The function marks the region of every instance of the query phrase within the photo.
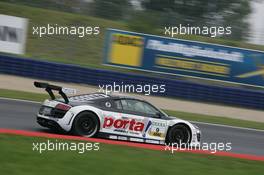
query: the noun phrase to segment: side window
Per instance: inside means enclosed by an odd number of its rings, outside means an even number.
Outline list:
[[[115,100],[114,103],[116,107],[116,109],[122,110],[122,107],[121,100]]]
[[[133,106],[133,102],[132,104],[131,100],[121,100],[121,103],[124,110],[133,111],[135,111]]]
[[[149,104],[144,102],[142,102],[142,103],[144,107],[145,113],[153,115],[157,115],[155,114],[160,113],[159,111]]]
[[[123,109],[128,111],[137,112],[143,113],[151,115],[156,115],[159,111],[149,104],[142,101],[134,100],[121,100],[121,102]]]

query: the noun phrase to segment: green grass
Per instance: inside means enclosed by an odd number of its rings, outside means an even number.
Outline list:
[[[44,100],[45,99],[49,98],[49,95],[47,94],[35,93],[20,91],[12,90],[0,89],[0,97],[10,98],[26,100],[36,101],[39,102]]]
[[[36,175],[57,174],[70,175],[74,174],[113,175],[136,175],[150,175],[173,174],[203,175],[205,174],[224,175],[233,174],[238,175],[259,174],[263,174],[264,170],[263,162],[252,161],[226,157],[221,157],[209,155],[202,155],[187,153],[177,153],[171,154],[170,152],[149,150],[115,145],[100,144],[100,151],[90,151],[83,154],[80,154],[75,151],[47,151],[40,154],[36,151],[32,151],[32,144],[38,142],[47,142],[47,138],[37,138],[8,135],[0,135],[1,142],[0,143],[0,160],[1,164],[0,169],[1,174],[16,175]],[[59,142],[71,142],[69,141],[61,140],[57,140]],[[52,142],[57,142],[55,139],[49,139]]]
[[[174,116],[182,119],[194,121],[205,122],[219,124],[223,124],[233,126],[244,127],[264,130],[264,123],[235,119],[228,118],[219,116],[213,116],[198,114],[183,112],[178,111],[164,110],[167,113],[172,116]],[[26,100],[38,101],[42,101],[46,99],[50,97],[46,94],[35,93],[27,92],[12,90],[0,89],[0,97],[11,98],[21,99]]]

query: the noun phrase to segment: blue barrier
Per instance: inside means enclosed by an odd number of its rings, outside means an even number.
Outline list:
[[[115,71],[92,69],[78,66],[51,62],[34,60],[22,58],[18,58],[7,56],[0,56],[0,73],[18,75],[27,77],[59,81],[93,85],[112,84],[114,80],[118,84],[137,84],[148,84],[152,85],[154,84],[159,85],[166,84],[166,92],[158,94],[157,95],[161,96],[181,98],[194,101],[201,101],[217,103],[221,103],[227,105],[234,105],[249,108],[264,109],[264,92],[236,88],[213,86],[188,82],[179,80],[175,80],[156,78],[140,75],[115,72]]]

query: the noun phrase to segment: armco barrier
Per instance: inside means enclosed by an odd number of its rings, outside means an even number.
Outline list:
[[[20,58],[18,58],[7,56],[0,56],[0,73],[10,74],[35,78],[51,80],[94,85],[105,84],[113,84],[113,80],[118,84],[139,84],[155,84],[159,85],[166,84],[166,92],[162,94],[156,94],[161,96],[174,97],[197,101],[202,101],[220,103],[227,105],[232,105],[250,108],[264,109],[264,92],[243,89],[222,87],[205,85],[176,80],[164,79],[126,73],[122,73],[106,70],[91,69],[73,65],[64,64]]]

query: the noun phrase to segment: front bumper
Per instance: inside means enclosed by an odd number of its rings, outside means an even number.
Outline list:
[[[201,141],[201,132],[199,128],[195,126],[195,130],[193,131],[192,138],[190,144],[191,147],[196,147],[200,145]]]

